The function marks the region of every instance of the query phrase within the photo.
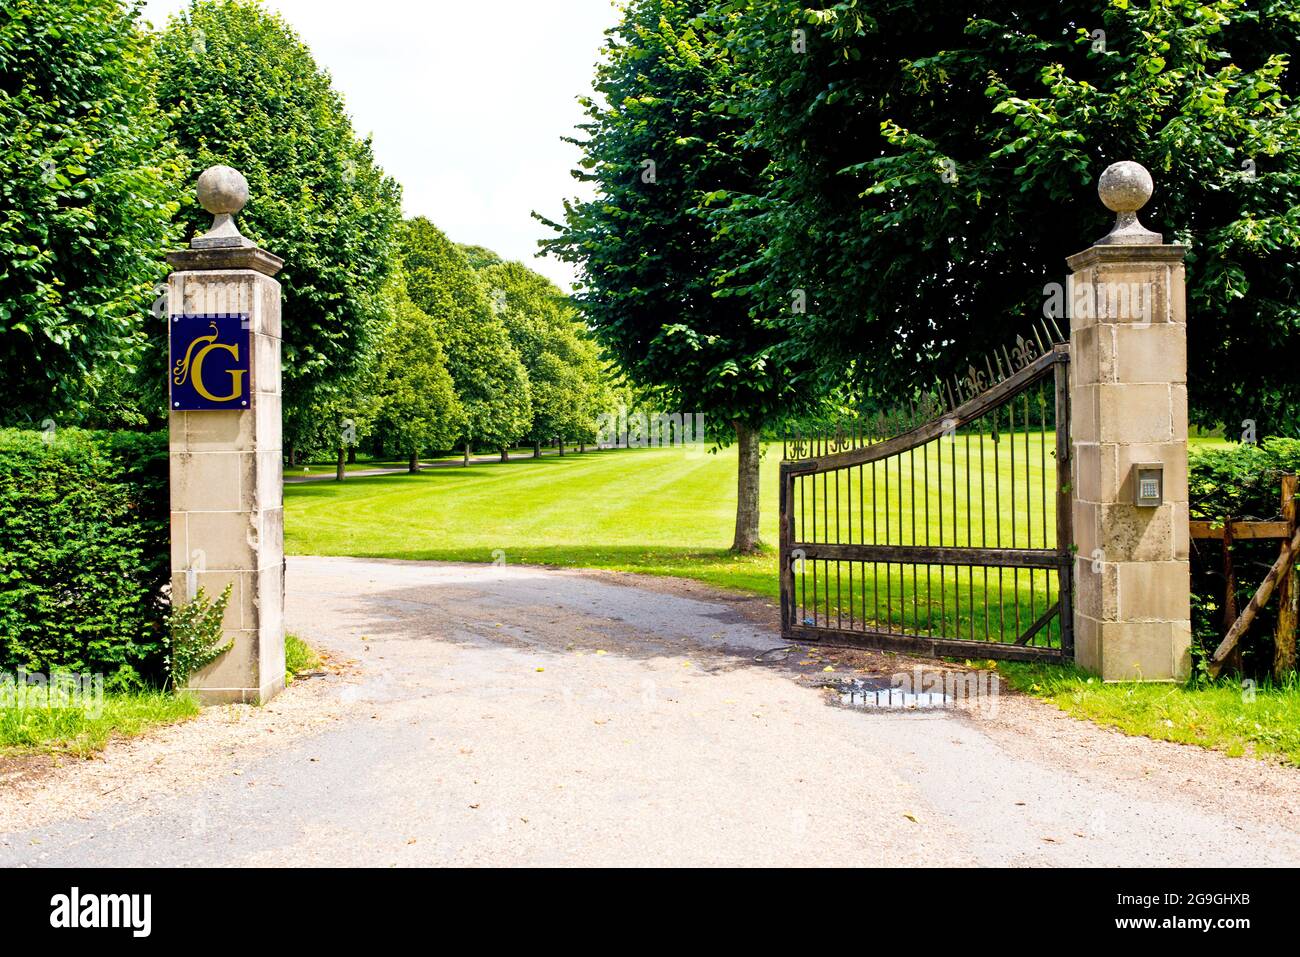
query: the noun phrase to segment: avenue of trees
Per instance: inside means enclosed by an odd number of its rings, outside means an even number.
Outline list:
[[[1172,241],[1188,241],[1190,396],[1194,420],[1207,426],[1256,419],[1263,435],[1300,428],[1300,379],[1286,360],[1300,344],[1300,114],[1294,58],[1300,50],[1300,2],[1219,0],[955,0],[939,8],[919,0],[630,0],[608,39],[578,143],[584,153],[574,177],[596,184],[592,201],[570,203],[547,247],[582,267],[578,301],[602,344],[641,384],[662,387],[735,424],[742,453],[736,547],[752,547],[758,503],[746,493],[758,475],[747,432],[832,401],[840,414],[900,404],[1022,331],[1045,312],[1044,285],[1064,282],[1064,258],[1107,232],[1109,216],[1096,199],[1096,176],[1111,162],[1133,158],[1152,170],[1157,192],[1142,218]]]
[[[416,464],[421,454],[452,449],[501,451],[520,442],[590,441],[613,377],[576,309],[556,287],[520,263],[506,263],[489,250],[464,251],[423,218],[402,221],[400,186],[377,165],[370,142],[358,136],[331,79],[285,21],[255,0],[195,0],[156,34],[149,32],[128,0],[14,0],[0,7],[0,159],[6,195],[0,213],[0,385],[7,397],[4,424],[155,428],[165,423],[165,253],[211,223],[192,195],[198,172],[219,162],[239,169],[249,180],[251,200],[238,219],[243,233],[283,258],[285,442],[292,462],[327,455],[343,460],[359,446]]]

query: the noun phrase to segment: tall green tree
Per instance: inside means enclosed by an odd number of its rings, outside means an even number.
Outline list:
[[[163,336],[162,323],[150,323],[148,308],[166,268],[160,255],[174,240],[174,198],[184,172],[183,158],[167,143],[165,117],[155,108],[150,70],[151,43],[138,22],[138,7],[115,0],[8,0],[0,5],[0,389],[9,421],[79,419],[87,412],[108,372],[118,373],[137,364],[147,350],[150,335]]]
[[[396,317],[390,310],[359,367],[354,369],[346,379],[311,393],[312,401],[289,408],[285,421],[285,432],[294,438],[292,466],[332,454],[336,458],[338,480],[346,478],[345,462],[365,438],[374,435],[382,405],[378,377],[381,344]]]
[[[420,216],[406,221],[402,229],[401,258],[411,301],[436,322],[449,370],[465,416],[459,439],[468,456],[471,446],[499,450],[507,447],[526,434],[532,419],[531,392],[527,373],[485,289],[470,266],[463,252],[427,219]]]
[[[736,16],[722,6],[710,11],[705,0],[630,0],[619,25],[609,31],[595,86],[597,96],[583,101],[587,119],[574,141],[584,153],[575,177],[596,187],[592,201],[567,203],[563,224],[550,223],[559,233],[543,247],[582,268],[575,296],[600,343],[637,383],[671,389],[687,413],[704,412],[710,421],[727,423],[711,436],[727,444],[733,430],[739,453],[735,550],[745,553],[759,548],[760,428],[802,397],[790,391],[790,374],[780,353],[782,331],[747,301],[729,294],[723,278],[758,253],[708,214],[734,192],[758,193],[768,159],[744,144],[748,123],[735,112],[736,86],[744,83],[723,40]]]
[[[479,257],[489,263],[477,272],[530,377],[533,419],[526,436],[537,445],[556,437],[568,441],[586,441],[595,431],[596,416],[611,409],[600,405],[607,394],[606,373],[598,347],[590,338],[578,312],[564,294],[546,278],[518,262],[492,261]]]
[[[1065,0],[1048,4],[1023,0],[953,0],[939,14],[918,0],[777,3],[743,0],[728,42],[742,69],[753,79],[735,105],[752,124],[745,143],[772,155],[772,174],[761,189],[727,207],[721,217],[760,251],[738,274],[756,301],[777,303],[795,286],[808,291],[808,314],[788,324],[794,349],[834,381],[850,374],[855,387],[883,402],[957,369],[1043,315],[1045,285],[1064,282],[1064,258],[1106,233],[1110,218],[1095,196],[1096,177],[1111,162],[1133,158],[1152,170],[1157,192],[1141,218],[1171,241],[1188,242],[1189,391],[1194,418],[1205,424],[1253,418],[1270,432],[1300,425],[1300,381],[1286,363],[1261,361],[1260,356],[1294,354],[1300,342],[1300,113],[1294,57],[1300,50],[1300,5],[1292,0]]]
[[[288,413],[325,402],[360,366],[384,315],[383,289],[396,253],[396,228],[400,221],[400,187],[376,165],[370,142],[357,137],[340,95],[290,26],[255,0],[195,0],[187,10],[172,19],[158,43],[159,99],[173,117],[177,139],[198,170],[220,162],[240,170],[249,180],[251,199],[238,220],[243,233],[286,260],[279,279],[284,288],[284,393]],[[190,197],[181,215],[189,233],[205,231],[211,220]],[[286,439],[292,443],[294,428],[308,429],[315,424],[291,413]]]
[[[464,431],[465,414],[455,390],[442,345],[443,332],[435,319],[424,312],[411,301],[404,282],[394,283],[392,318],[378,341],[374,388],[378,404],[375,426],[382,434],[386,445],[400,450],[408,456],[410,472],[417,472],[420,451],[449,448]]]

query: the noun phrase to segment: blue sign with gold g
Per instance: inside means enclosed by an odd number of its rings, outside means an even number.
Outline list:
[[[245,314],[205,314],[170,316],[170,362],[169,366],[170,406],[173,411],[247,410],[250,406],[250,369],[251,347],[249,317]]]

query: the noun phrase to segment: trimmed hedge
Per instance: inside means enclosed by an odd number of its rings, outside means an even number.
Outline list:
[[[168,453],[166,433],[100,432],[66,429],[51,433],[0,429],[0,670],[23,668],[33,673],[60,670],[104,675],[107,688],[125,690],[163,681],[168,601],[164,591],[169,575]]]
[[[1218,522],[1228,519],[1274,520],[1280,517],[1281,477],[1288,473],[1300,474],[1300,440],[1273,437],[1258,445],[1243,445],[1231,449],[1198,452],[1192,456],[1189,483],[1190,510],[1192,519]],[[1222,545],[1214,541],[1193,541],[1192,581],[1193,631],[1195,643],[1203,654],[1212,651],[1223,637],[1223,607],[1225,590]],[[1237,586],[1235,590],[1238,610],[1244,609],[1278,555],[1279,541],[1240,540],[1233,543],[1232,554]],[[1268,674],[1272,662],[1277,603],[1276,596],[1259,614],[1242,644],[1245,672],[1258,677]]]
[[[1260,445],[1243,445],[1228,449],[1196,452],[1191,458],[1189,494],[1192,518],[1216,521],[1230,515],[1236,518],[1274,519],[1280,515],[1280,478],[1287,473],[1300,473],[1300,439],[1269,438]]]

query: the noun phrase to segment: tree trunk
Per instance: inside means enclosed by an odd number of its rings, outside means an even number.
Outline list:
[[[419,457],[418,450],[412,449],[409,454],[408,471],[412,474],[416,474],[420,471],[419,464]]]
[[[760,442],[759,430],[751,425],[737,421],[735,425],[738,448],[738,492],[735,534],[732,550],[740,554],[751,554],[758,551],[760,543],[759,530],[760,504],[759,500]]]
[[[580,454],[585,454],[585,444],[586,446],[585,440],[582,440],[579,445],[579,450]]]
[[[540,458],[542,454],[542,445],[540,440],[534,441],[534,458]]]
[[[557,439],[558,451],[559,456],[562,457],[565,455],[565,449],[564,442],[563,438]]]
[[[509,451],[507,447],[502,447],[500,454],[500,459],[503,463],[509,461]]]
[[[468,442],[465,444],[464,451],[463,466],[468,467],[470,463],[471,450],[471,446]]]
[[[286,447],[288,466],[291,467],[296,467],[297,463],[296,448],[291,444]]]
[[[341,446],[337,449],[336,472],[336,481],[343,481],[346,476],[346,470],[345,466],[346,458],[346,452],[345,447]]]
[[[347,464],[356,464],[356,446],[348,447],[347,456]]]

